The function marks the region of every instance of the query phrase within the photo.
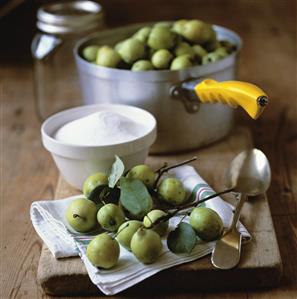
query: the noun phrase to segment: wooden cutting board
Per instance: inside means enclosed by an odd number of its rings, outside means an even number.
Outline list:
[[[230,270],[219,270],[214,268],[210,262],[210,255],[196,261],[178,266],[161,272],[124,292],[142,294],[157,291],[159,295],[162,291],[167,292],[213,290],[218,289],[222,290],[247,289],[263,287],[270,287],[276,285],[280,280],[282,272],[282,264],[266,194],[249,200],[244,206],[241,220],[251,233],[253,238],[252,242],[243,246],[241,261],[237,268]],[[217,191],[224,190],[224,174],[231,160],[241,151],[253,147],[250,131],[246,128],[236,128],[228,138],[211,146],[194,151],[176,155],[150,156],[146,162],[156,169],[165,161],[172,163],[190,158],[197,155],[199,159],[192,164],[203,178]],[[56,295],[93,295],[104,296],[90,280],[82,262],[79,257],[61,259],[57,260],[53,257],[47,247],[43,245],[38,268],[38,280],[47,294]],[[55,198],[63,198],[78,193],[60,177],[57,187]],[[228,194],[223,198],[232,204],[234,199]]]

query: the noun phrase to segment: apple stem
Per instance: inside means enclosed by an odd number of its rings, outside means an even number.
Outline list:
[[[119,233],[123,231],[123,230],[129,226],[129,223],[127,223],[123,228],[116,233],[114,234],[114,238],[116,238]]]
[[[167,215],[165,215],[161,217],[156,221],[153,223],[153,227],[154,226],[162,222],[165,222],[177,214],[178,212],[192,207],[196,207],[200,204],[218,196],[224,194],[234,191],[233,188],[230,188],[217,193],[211,194],[213,195],[208,196],[201,200],[200,200],[197,202],[190,203],[179,207],[180,208],[176,208],[173,212],[168,212]],[[183,218],[187,215],[186,213]]]
[[[164,173],[167,172],[172,169],[175,168],[188,164],[198,159],[197,158],[196,156],[192,158],[176,164],[171,166],[166,167],[167,165],[167,163],[166,163],[157,171],[158,173],[158,175],[155,181],[154,186],[154,190],[157,186],[159,181]]]
[[[164,162],[163,166],[162,166],[158,169],[154,172],[156,173],[159,173],[165,168],[169,165],[168,164],[167,162]]]
[[[235,190],[232,188],[229,189],[227,189],[211,195],[197,202],[197,206],[198,205],[208,200],[221,195],[232,192],[233,191]]]
[[[150,222],[151,223],[151,227],[150,225],[151,228],[154,224],[152,220],[151,219],[148,214],[146,216]]]

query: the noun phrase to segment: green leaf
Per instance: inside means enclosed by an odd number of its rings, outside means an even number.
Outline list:
[[[181,222],[177,227],[177,228],[169,233],[167,240],[167,245],[170,250],[175,253],[191,253],[196,244],[197,239],[196,234],[194,230],[190,224],[183,222]]]
[[[108,178],[108,184],[110,188],[114,188],[118,181],[121,177],[123,175],[124,171],[125,168],[123,163],[121,159],[120,159],[116,154],[114,163],[113,163],[111,168],[111,172]]]
[[[135,215],[146,213],[150,209],[151,205],[151,197],[146,187],[143,182],[137,179],[133,179],[121,177],[120,182],[121,192],[120,197],[120,201],[124,208],[131,213]]]

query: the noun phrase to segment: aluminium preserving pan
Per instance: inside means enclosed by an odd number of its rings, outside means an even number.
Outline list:
[[[238,57],[242,44],[240,37],[235,33],[221,26],[213,26],[219,39],[228,40],[237,45],[237,50],[225,58],[207,65],[196,66],[183,70],[176,71],[166,70],[158,70],[140,72],[102,67],[85,61],[80,55],[83,48],[91,44],[108,45],[113,45],[119,41],[129,37],[141,27],[148,23],[128,26],[105,31],[85,38],[77,43],[74,51],[81,87],[84,104],[105,103],[125,104],[132,105],[148,110],[156,117],[158,126],[158,137],[151,150],[152,153],[163,153],[176,152],[193,149],[215,142],[228,134],[233,124],[234,108],[241,105],[251,117],[257,118],[263,110],[267,103],[267,96],[263,91],[254,85],[247,83],[235,81],[236,75]]]

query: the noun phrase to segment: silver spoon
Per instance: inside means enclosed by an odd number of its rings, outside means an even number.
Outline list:
[[[219,241],[217,241],[212,253],[211,261],[214,266],[221,269],[230,269],[234,267],[239,263],[241,252],[241,247],[242,237],[236,227],[242,207],[248,196],[254,196],[262,194],[266,192],[271,182],[271,172],[269,162],[267,158],[263,152],[257,149],[253,149],[251,150],[243,151],[234,158],[231,163],[226,175],[226,184],[227,188],[231,188],[235,193],[240,193],[240,199],[236,207],[230,228]]]

